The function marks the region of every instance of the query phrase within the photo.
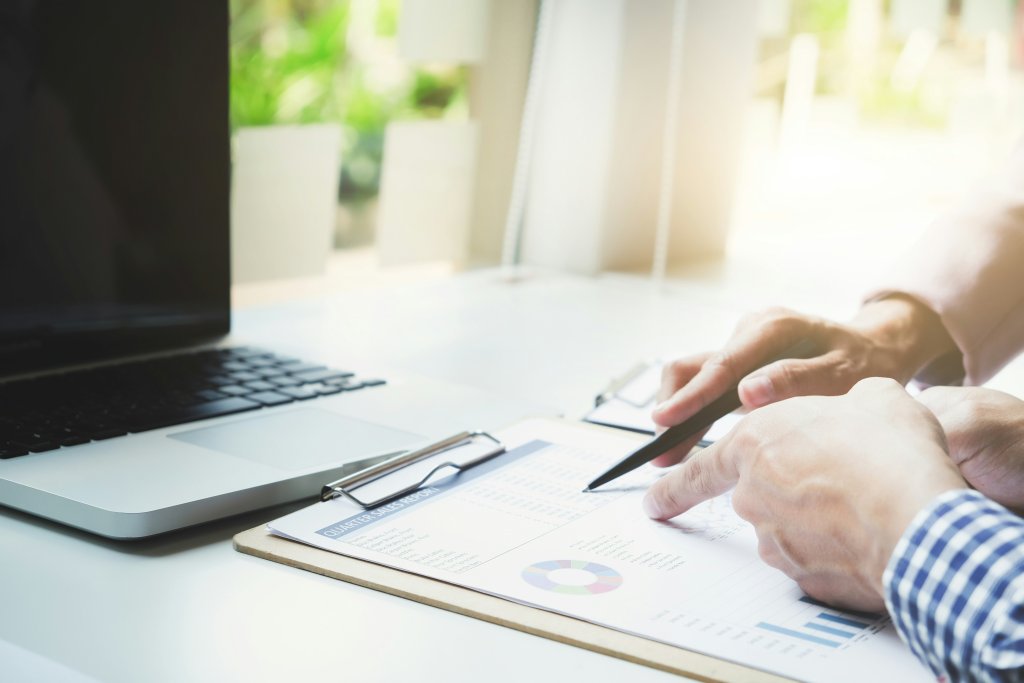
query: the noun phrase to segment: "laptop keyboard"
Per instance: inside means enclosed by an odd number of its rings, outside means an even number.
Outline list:
[[[381,379],[360,379],[351,373],[249,347],[237,347],[162,357],[0,384],[0,459],[7,459],[33,452],[42,452],[154,429],[330,395],[385,384]]]

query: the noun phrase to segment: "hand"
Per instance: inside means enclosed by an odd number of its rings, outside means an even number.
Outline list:
[[[807,594],[830,603],[856,609],[883,610],[882,574],[897,542],[915,515],[941,492],[967,486],[947,454],[942,430],[936,418],[893,380],[874,378],[861,381],[846,396],[794,398],[754,412],[717,443],[695,454],[652,486],[644,500],[645,512],[654,519],[668,519],[734,487],[732,501],[736,513],[754,525],[762,558],[794,579]]]
[[[845,325],[779,308],[743,318],[722,351],[683,358],[665,366],[658,398],[661,402],[651,416],[661,427],[669,427],[684,421],[738,382],[741,401],[746,408],[753,409],[796,395],[842,395],[861,379],[874,376],[891,377],[904,384],[932,360],[956,348],[936,315],[929,309],[909,298],[893,297],[866,304],[851,323]],[[764,363],[802,340],[809,340],[819,352],[814,358],[781,360],[762,367]],[[653,461],[658,466],[669,466],[681,460],[702,437],[702,432]]]
[[[935,387],[922,392],[918,399],[935,414],[945,432],[950,456],[964,478],[981,493],[1020,514],[1024,513],[1024,402],[1008,394],[990,389],[974,387]]]

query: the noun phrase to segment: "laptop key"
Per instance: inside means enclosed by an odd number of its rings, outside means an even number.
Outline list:
[[[0,460],[8,459],[29,454],[27,449],[11,446],[0,448]]]
[[[282,387],[278,389],[279,392],[287,395],[295,399],[302,400],[310,399],[319,396],[317,392],[306,387],[298,386],[292,387]]]
[[[341,371],[330,369],[322,369],[318,370],[313,370],[302,372],[294,372],[290,375],[304,383],[310,383],[323,382],[330,379],[337,378],[343,378],[352,377],[355,373]]]
[[[247,398],[269,406],[278,405],[291,402],[295,400],[294,398],[275,391],[264,391],[252,394],[250,394]]]
[[[230,376],[238,382],[245,382],[260,380],[260,376],[250,371],[238,371],[230,373]]]
[[[247,387],[256,391],[272,391],[276,389],[278,385],[262,380],[246,382],[243,386]]]
[[[60,447],[59,442],[55,441],[46,440],[24,441],[12,441],[12,445],[19,448],[25,449],[34,453],[49,451]]]
[[[322,365],[306,363],[299,361],[301,362],[295,362],[279,364],[279,368],[291,374],[303,373],[315,370],[323,370],[327,368]]]
[[[252,393],[253,389],[247,387],[236,385],[228,385],[219,387],[219,391],[230,396],[243,396]]]
[[[234,397],[191,406],[177,408],[157,414],[134,416],[127,421],[128,430],[132,432],[139,432],[179,424],[253,410],[262,407],[260,403],[242,398]]]
[[[127,430],[122,428],[110,428],[106,429],[102,429],[91,434],[92,440],[104,440],[127,434]]]

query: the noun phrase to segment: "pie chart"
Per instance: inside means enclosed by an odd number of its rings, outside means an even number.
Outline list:
[[[522,572],[522,578],[532,586],[546,591],[568,595],[592,595],[609,592],[619,587],[623,582],[623,576],[610,567],[598,563],[579,560],[548,560],[529,565]]]

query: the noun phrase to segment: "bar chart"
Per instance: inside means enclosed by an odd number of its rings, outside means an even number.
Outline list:
[[[785,625],[762,621],[756,624],[756,628],[821,646],[832,648],[840,648],[860,634],[868,632],[875,627],[882,618],[876,615],[843,612],[829,608],[814,599],[805,596],[798,599],[812,609],[800,612],[800,618],[796,622]]]

